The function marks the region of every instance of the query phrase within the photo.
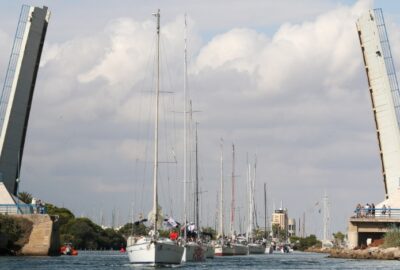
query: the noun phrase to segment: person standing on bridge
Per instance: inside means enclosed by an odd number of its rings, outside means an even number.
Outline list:
[[[373,202],[371,205],[371,211],[372,217],[375,217],[375,206]]]

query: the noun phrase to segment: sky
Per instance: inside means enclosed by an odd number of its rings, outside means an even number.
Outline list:
[[[313,0],[291,1],[182,1],[42,1],[0,1],[0,79],[4,79],[21,5],[48,6],[52,14],[47,33],[34,95],[22,166],[20,191],[27,191],[45,201],[71,209],[78,216],[88,216],[96,222],[111,223],[112,211],[117,217],[116,223],[122,224],[141,213],[146,214],[151,208],[153,117],[154,85],[155,21],[152,13],[161,8],[161,68],[160,201],[164,213],[181,220],[183,191],[183,60],[184,14],[187,13],[188,63],[188,91],[193,104],[193,111],[189,134],[189,187],[194,177],[194,126],[198,122],[201,219],[203,225],[214,226],[220,178],[220,144],[223,137],[225,218],[228,223],[232,167],[232,144],[235,143],[236,217],[236,230],[243,229],[247,206],[247,159],[253,165],[256,159],[256,201],[258,224],[264,226],[263,184],[267,184],[268,212],[283,205],[297,222],[305,212],[307,233],[322,235],[322,198],[326,192],[329,199],[332,232],[346,231],[347,221],[357,203],[377,203],[384,199],[379,153],[364,68],[355,25],[358,16],[369,9],[381,7],[384,13],[396,68],[400,63],[400,4],[394,1],[364,0],[357,1]],[[187,211],[192,211],[192,200]]]

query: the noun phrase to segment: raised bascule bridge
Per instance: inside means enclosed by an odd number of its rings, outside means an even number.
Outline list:
[[[354,214],[349,220],[348,233],[349,247],[353,248],[358,246],[365,245],[369,242],[383,237],[384,233],[395,227],[400,227],[400,93],[383,14],[381,9],[374,9],[365,13],[358,19],[356,23],[366,72],[373,113],[376,129],[377,138],[381,163],[384,192],[384,197],[382,201],[377,203],[375,208],[369,211],[364,208],[357,209]]]
[[[0,214],[23,217],[31,221],[33,225],[28,242],[22,248],[20,252],[24,255],[58,255],[59,241],[58,223],[56,217],[51,217],[40,210],[34,205],[27,204],[18,199],[18,188],[26,135],[38,70],[50,15],[47,7],[42,8],[24,5],[22,7],[2,91],[0,97]]]
[[[5,194],[5,188],[12,197],[17,196],[18,188],[19,178],[29,117],[42,51],[47,29],[50,14],[47,7],[40,8],[24,5],[22,7],[6,74],[6,76],[0,98],[0,204],[7,204],[7,194]],[[10,204],[13,202],[8,198]]]

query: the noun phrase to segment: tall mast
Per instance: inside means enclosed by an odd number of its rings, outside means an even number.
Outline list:
[[[187,238],[187,234],[186,230],[187,224],[187,201],[186,203],[187,197],[187,193],[186,195],[187,189],[186,185],[187,183],[187,132],[186,128],[187,122],[187,87],[187,28],[186,15],[185,13],[184,20],[185,25],[184,36],[184,109],[183,116],[184,114],[183,132],[184,154],[183,168],[184,194],[184,203],[183,201],[184,207],[184,239],[186,243]]]
[[[196,123],[195,130],[196,134],[195,135],[195,166],[196,173],[195,171],[196,176],[195,181],[195,200],[196,204],[195,211],[195,224],[198,231],[200,229],[199,224],[199,188],[198,161],[198,123]]]
[[[265,239],[267,239],[267,198],[266,187],[266,183],[264,183],[264,219],[265,217],[264,223],[264,227]]]
[[[249,243],[252,237],[252,231],[253,219],[253,215],[252,194],[252,186],[251,171],[251,167],[249,162],[248,164],[248,175],[247,173],[248,187],[249,205],[249,212],[248,229],[247,236],[249,241]]]
[[[224,192],[223,173],[223,139],[221,138],[220,146],[221,150],[220,165],[220,214],[220,231],[222,239],[222,243],[223,245],[224,235],[224,226],[223,221],[224,217],[223,208],[223,196]]]
[[[155,145],[154,150],[154,162],[153,183],[153,213],[155,213],[154,232],[154,238],[157,238],[157,234],[158,212],[158,157],[158,136],[159,114],[159,103],[160,81],[160,9],[158,9],[157,13],[153,14],[157,19],[157,72],[156,95],[156,99],[155,122],[155,132],[154,141]]]
[[[234,229],[235,207],[235,147],[233,143],[232,145],[232,190],[231,199],[232,197],[231,204],[231,221],[230,226],[231,234],[233,237],[234,233]]]
[[[323,232],[323,241],[325,242],[329,240],[329,221],[330,217],[329,212],[329,204],[327,192],[325,190],[325,194],[323,200],[323,225],[324,223]]]
[[[257,229],[258,227],[257,214],[255,200],[255,184],[256,178],[257,160],[257,156],[255,155],[254,171],[253,175],[252,186],[252,198],[253,210],[253,214],[254,222],[253,222]]]

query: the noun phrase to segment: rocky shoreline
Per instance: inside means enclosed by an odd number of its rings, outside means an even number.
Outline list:
[[[370,248],[356,250],[350,249],[331,249],[311,248],[306,251],[309,252],[326,253],[330,255],[327,257],[334,258],[355,259],[388,260],[400,260],[400,248],[396,247],[385,248],[381,247],[368,247]]]

